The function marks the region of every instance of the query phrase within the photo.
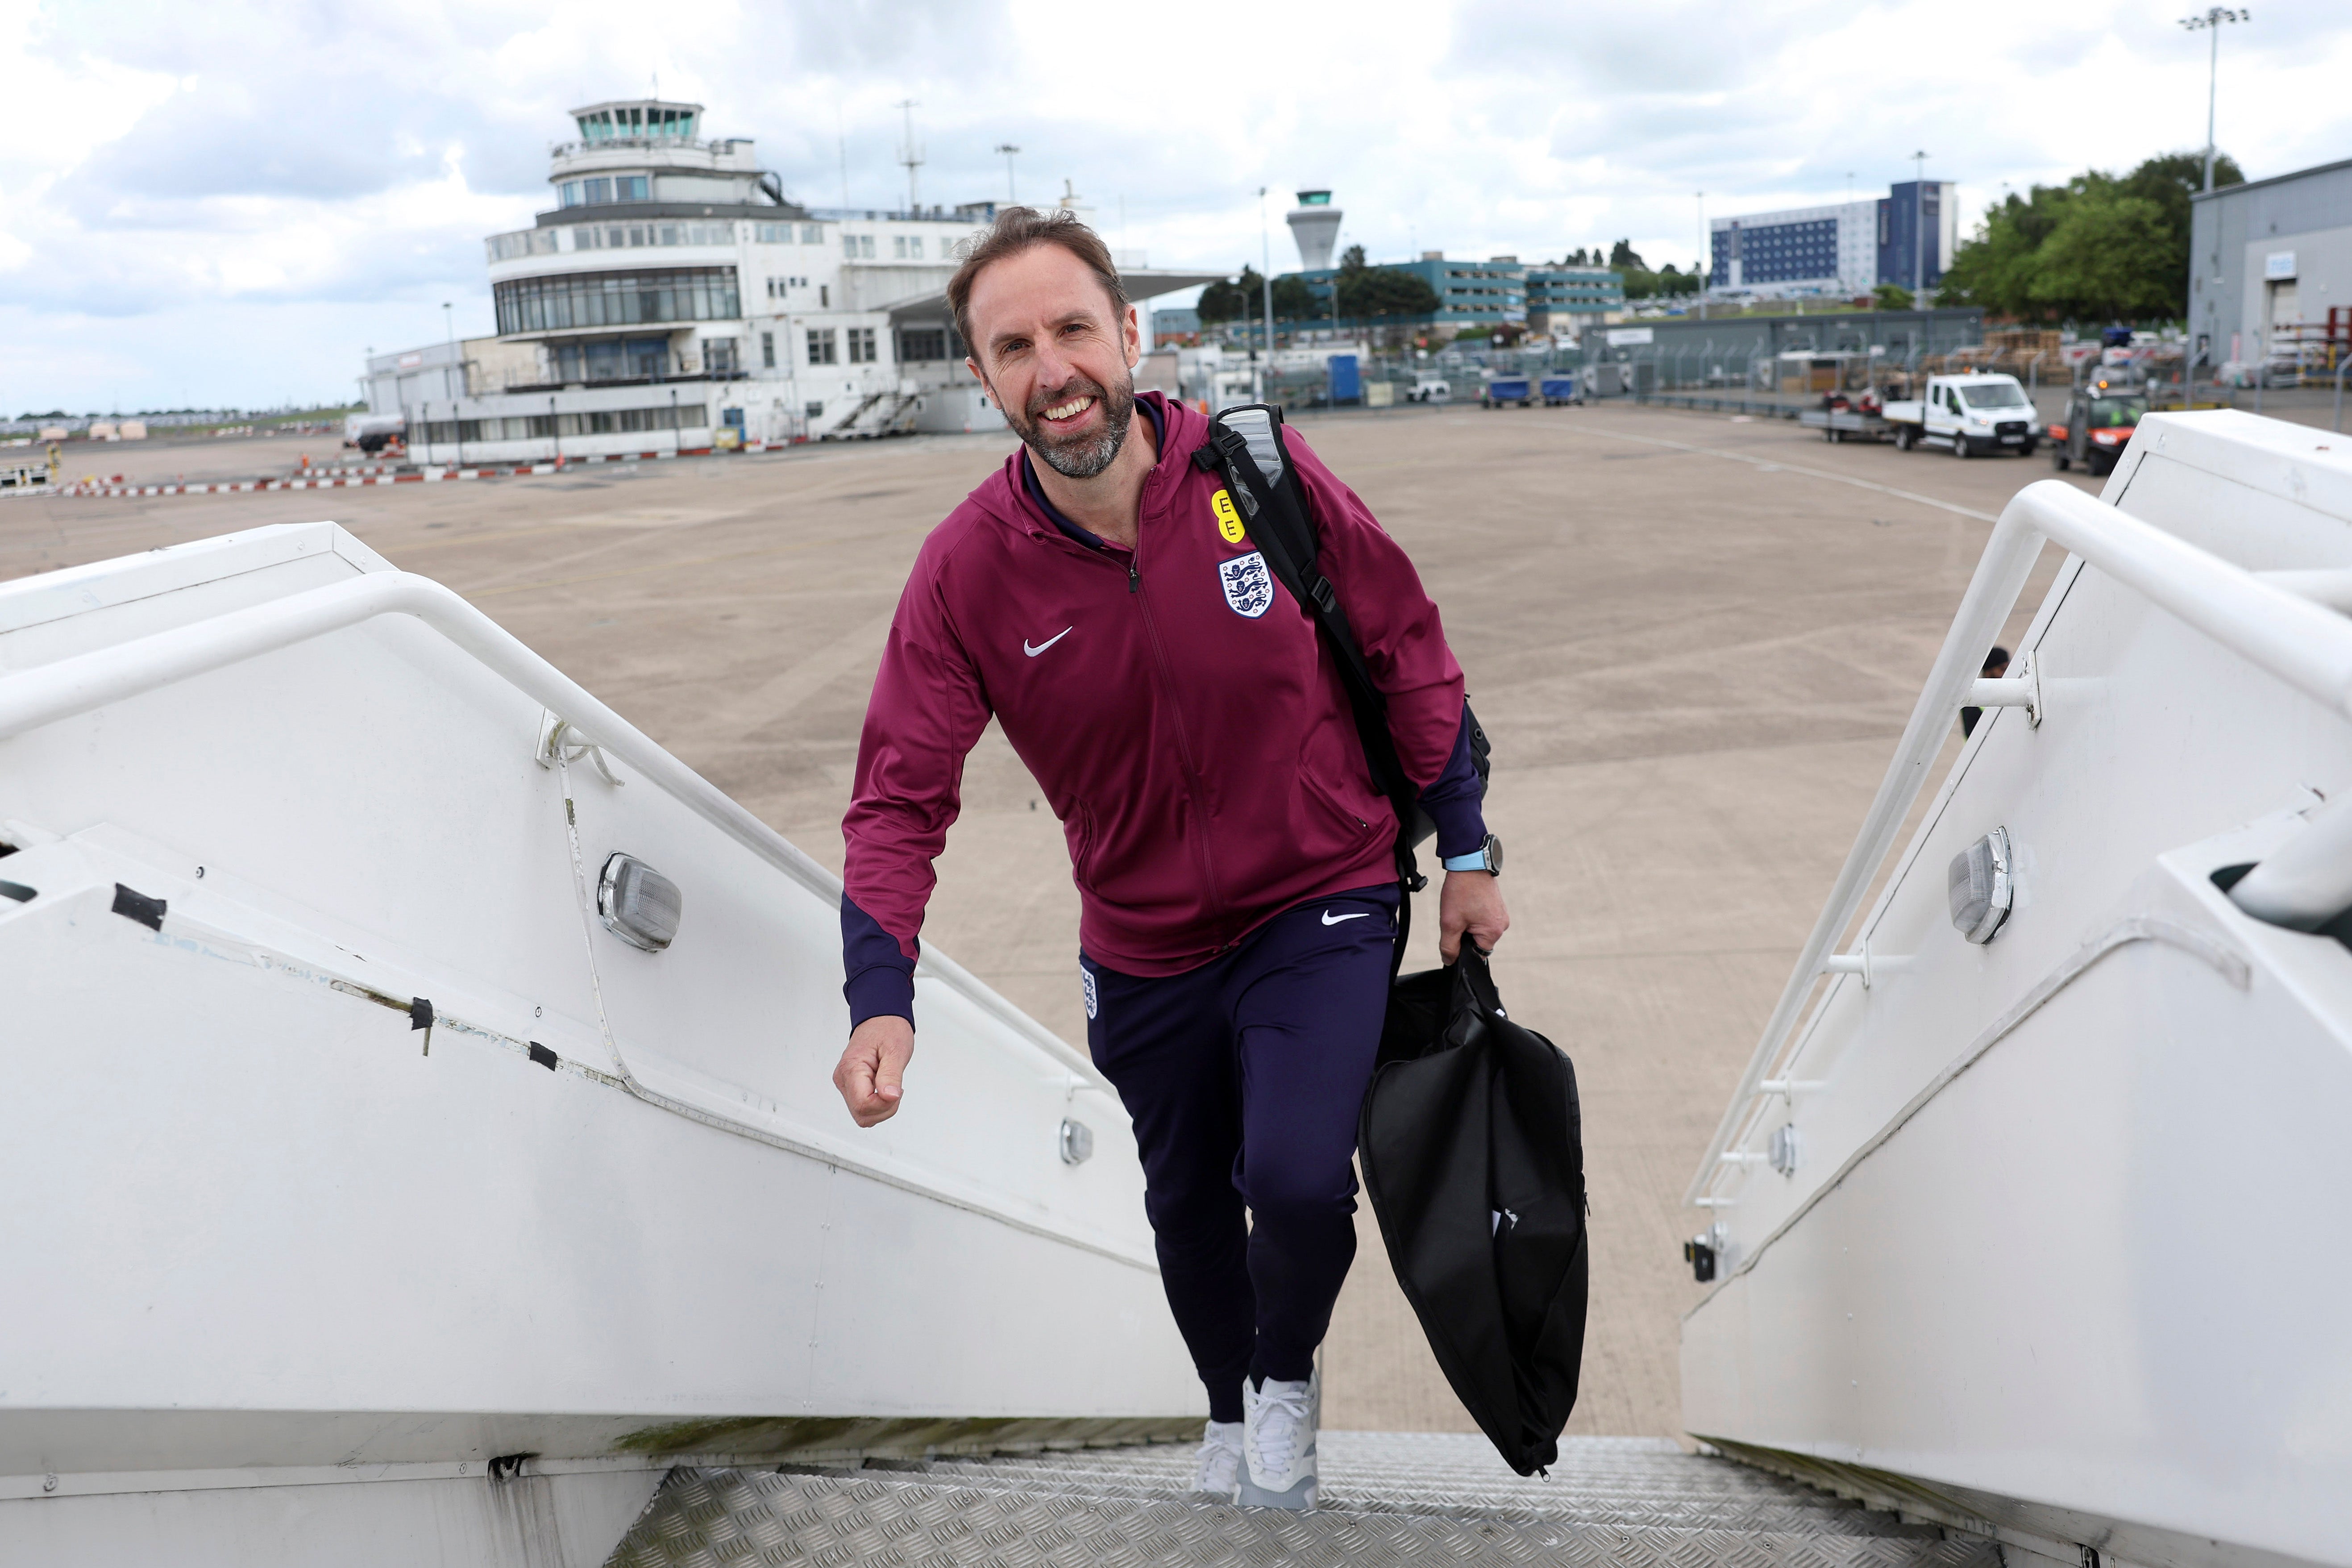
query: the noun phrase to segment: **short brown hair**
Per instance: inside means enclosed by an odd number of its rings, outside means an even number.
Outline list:
[[[1084,262],[1108,294],[1116,317],[1122,317],[1129,302],[1109,249],[1094,231],[1066,208],[1045,213],[1024,205],[1002,209],[990,227],[971,241],[947,289],[956,332],[975,358],[979,357],[969,322],[970,298],[979,274],[988,266],[1043,244],[1058,245]]]

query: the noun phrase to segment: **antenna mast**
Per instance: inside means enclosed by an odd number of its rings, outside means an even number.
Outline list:
[[[907,168],[908,184],[908,211],[911,216],[919,210],[917,171],[924,160],[923,150],[916,142],[912,126],[911,110],[919,105],[917,100],[904,100],[898,105],[905,117],[905,138],[898,161]]]

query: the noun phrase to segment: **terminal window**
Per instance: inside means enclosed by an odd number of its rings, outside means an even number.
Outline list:
[[[844,254],[846,258],[874,258],[877,254],[875,236],[867,235],[860,236],[845,234],[843,237]]]
[[[615,202],[641,202],[648,199],[649,181],[646,175],[609,176],[564,183],[560,188],[562,205],[566,207],[583,205],[602,205]]]
[[[763,331],[761,334],[762,369],[776,369],[775,334],[771,331]]]
[[[836,333],[835,329],[809,329],[807,332],[808,363],[812,365],[826,365],[837,363],[836,349]]]
[[[846,330],[849,363],[877,363],[877,330],[870,327],[853,327]]]
[[[898,357],[904,363],[931,363],[948,359],[947,336],[944,329],[903,329],[898,335]]]
[[[656,322],[731,319],[740,315],[735,268],[720,267],[577,274],[513,279],[494,284],[494,300],[500,334]]]

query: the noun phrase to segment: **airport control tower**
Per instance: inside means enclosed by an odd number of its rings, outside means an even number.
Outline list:
[[[1312,272],[1330,268],[1333,247],[1343,216],[1342,210],[1331,205],[1330,190],[1308,190],[1297,193],[1299,205],[1286,216],[1300,252],[1302,269]]]

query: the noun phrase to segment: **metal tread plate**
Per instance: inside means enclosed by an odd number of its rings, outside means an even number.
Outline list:
[[[1537,1521],[1679,1528],[1717,1528],[1793,1533],[1884,1535],[1905,1532],[1888,1515],[1867,1512],[1852,1503],[1821,1494],[1810,1499],[1724,1494],[1670,1496],[1629,1495],[1623,1489],[1590,1489],[1570,1483],[1533,1498],[1502,1489],[1409,1489],[1384,1490],[1354,1475],[1326,1480],[1322,1506],[1353,1513],[1405,1513],[1526,1522]],[[1189,1459],[1185,1476],[1149,1480],[1099,1472],[1073,1475],[1048,1468],[976,1465],[889,1466],[864,1472],[1001,1491],[1060,1492],[1104,1499],[1198,1501],[1190,1489]]]
[[[929,1473],[875,1470],[835,1474],[682,1468],[674,1472],[612,1558],[613,1568],[720,1568],[809,1563],[835,1568],[1101,1563],[1218,1568],[1280,1563],[1368,1565],[1444,1561],[1472,1564],[1541,1562],[1616,1568],[1998,1568],[1990,1542],[1937,1539],[1909,1531],[1875,1535],[1591,1522],[1538,1517],[1517,1519],[1376,1510],[1343,1500],[1334,1475],[1334,1505],[1304,1514],[1148,1496],[1106,1496],[1057,1487],[1020,1488],[964,1484],[955,1466]],[[1713,1470],[1722,1461],[1684,1460]]]

